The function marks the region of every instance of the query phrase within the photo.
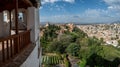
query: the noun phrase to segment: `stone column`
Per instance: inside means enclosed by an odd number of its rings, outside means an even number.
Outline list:
[[[25,20],[27,20],[26,16],[26,12],[23,12],[23,16],[24,24],[27,25],[27,21]]]
[[[6,37],[10,35],[10,23],[8,19],[11,19],[9,17],[9,13],[10,12],[6,11],[7,15],[7,19],[8,21],[7,22],[3,22],[4,24],[4,32],[3,30],[4,34],[3,36]]]
[[[39,57],[40,55],[38,49],[39,51],[40,46],[39,33],[39,13],[38,8],[33,7],[29,7],[27,11],[27,29],[30,30],[31,28],[31,42],[35,44],[36,44],[36,49],[37,47],[36,51],[36,54],[34,54],[38,56],[37,57],[33,59],[37,61],[33,62],[32,63],[32,64],[31,67],[33,67],[32,65],[35,65],[34,66],[35,67],[39,67],[39,65],[41,62],[40,61],[41,57]]]
[[[30,7],[28,8],[27,17],[27,29],[30,30],[31,28],[31,41],[34,43],[38,42],[36,41],[39,40],[39,9],[34,7]]]
[[[15,10],[12,10],[12,16],[13,14],[12,23],[12,27],[15,27]]]

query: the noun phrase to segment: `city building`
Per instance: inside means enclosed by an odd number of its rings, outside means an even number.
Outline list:
[[[103,39],[107,46],[108,45],[112,45],[116,47],[118,46],[118,41],[120,38],[120,34],[119,36],[120,32],[119,30],[120,28],[120,24],[113,23],[115,24],[95,24],[91,25],[93,24],[89,25],[77,25],[78,28],[82,30],[86,33],[87,33],[89,37],[93,37],[94,36],[98,38],[99,39],[103,38]]]

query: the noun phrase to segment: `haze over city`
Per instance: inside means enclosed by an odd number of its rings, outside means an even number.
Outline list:
[[[42,6],[40,8],[40,22],[45,22],[60,23],[71,22],[75,23],[73,22],[82,23],[108,23],[118,21],[120,21],[119,18],[120,20],[120,0],[42,0]]]

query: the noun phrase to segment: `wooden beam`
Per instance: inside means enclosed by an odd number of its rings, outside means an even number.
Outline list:
[[[15,31],[17,35],[18,33],[18,0],[15,0],[15,26],[16,30]]]
[[[0,12],[4,11],[5,10],[13,10],[15,7],[16,0],[0,0]],[[32,6],[36,6],[37,5],[37,1],[35,0],[18,0],[18,8],[27,8]]]
[[[33,6],[33,5],[30,0],[23,0],[23,2],[31,6]]]

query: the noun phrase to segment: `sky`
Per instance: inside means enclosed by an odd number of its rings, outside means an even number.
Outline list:
[[[40,8],[40,22],[45,22],[60,23],[69,23],[67,22],[75,23],[73,22],[80,23],[108,23],[118,21],[120,21],[120,0],[42,0],[41,2],[42,6]]]

